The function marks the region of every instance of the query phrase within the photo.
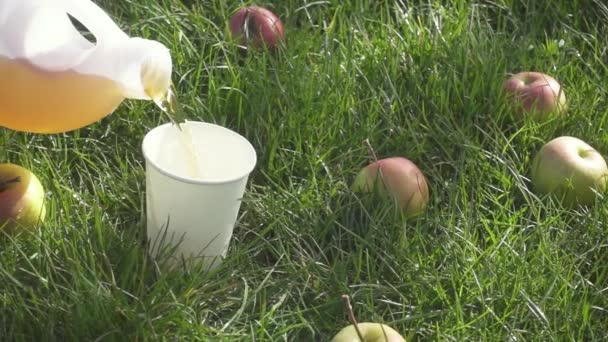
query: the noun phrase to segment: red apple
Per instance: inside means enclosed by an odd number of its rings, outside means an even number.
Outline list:
[[[377,190],[395,200],[404,214],[408,217],[413,217],[422,213],[426,207],[429,200],[429,192],[426,178],[420,170],[414,163],[407,159],[402,157],[390,157],[373,162],[361,170],[357,176],[353,184],[353,190],[357,192],[371,192]]]
[[[248,45],[252,45],[257,48],[262,48],[264,45],[270,49],[276,49],[284,38],[284,31],[283,26],[279,18],[273,13],[267,9],[257,6],[249,6],[240,9],[230,18],[229,25],[231,33],[234,37],[240,38],[243,44]]]
[[[566,111],[566,99],[564,91],[556,80],[552,77],[546,74],[538,72],[521,72],[511,76],[504,84],[503,88],[508,98],[514,106],[516,111],[521,114],[527,114],[536,119],[545,119],[549,117],[551,113],[562,114]]]
[[[0,228],[10,232],[21,228],[28,229],[34,227],[44,219],[46,213],[44,203],[44,189],[36,175],[29,170],[21,166],[9,163],[0,164]]]

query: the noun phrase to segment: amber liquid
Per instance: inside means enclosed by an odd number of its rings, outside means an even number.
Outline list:
[[[181,148],[185,151],[186,176],[196,179],[200,179],[204,177],[202,170],[200,158],[197,150],[195,147],[191,129],[188,123],[185,119],[185,114],[183,113],[176,96],[175,89],[172,85],[167,93],[159,98],[154,98],[153,100],[161,110],[167,114],[180,131],[179,136]]]
[[[0,57],[0,126],[19,131],[38,133],[57,133],[69,131],[80,128],[93,123],[112,113],[123,100],[118,84],[112,80],[96,76],[80,74],[74,71],[49,72],[32,65],[23,60],[11,59]]]
[[[182,129],[180,133],[181,143],[186,152],[187,159],[186,163],[188,167],[188,176],[191,178],[199,179],[205,176],[201,173],[201,164],[199,156],[197,151],[194,146],[192,132],[186,121],[182,126]]]

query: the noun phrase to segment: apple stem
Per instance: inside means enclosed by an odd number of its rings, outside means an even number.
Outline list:
[[[355,330],[358,336],[361,341],[364,341],[363,335],[359,329],[353,310],[350,300],[349,296],[345,294],[341,297],[345,309],[347,313],[349,321],[353,324]]]
[[[369,155],[373,158],[374,161],[377,161],[378,159],[376,154],[368,138],[366,138],[363,143],[366,147],[368,150]]]
[[[7,190],[8,186],[13,183],[17,183],[21,182],[21,180],[20,176],[17,176],[17,177],[10,179],[4,180],[0,180],[0,192]]]

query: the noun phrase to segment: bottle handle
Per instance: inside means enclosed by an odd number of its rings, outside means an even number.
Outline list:
[[[90,0],[61,0],[65,11],[83,24],[95,37],[98,46],[103,46],[108,44],[108,42],[114,42],[120,39],[128,38],[128,35],[120,29],[104,10]]]

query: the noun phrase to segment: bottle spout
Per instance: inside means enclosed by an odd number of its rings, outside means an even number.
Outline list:
[[[155,102],[169,118],[174,123],[179,124],[185,121],[185,117],[176,98],[175,90],[171,81],[172,71],[172,62],[169,50],[162,44],[156,41],[140,38],[131,38],[125,42],[126,48],[122,50],[121,58],[119,65],[124,68],[122,80],[123,96],[130,99],[136,99],[151,100]]]
[[[165,98],[170,90],[171,84],[172,65],[170,56],[168,50],[164,49],[148,55],[141,67],[140,77],[144,92],[147,97],[155,101],[161,100]]]
[[[122,85],[125,98],[160,101],[166,97],[170,89],[171,84],[172,66],[172,60],[168,49],[162,44],[156,41],[140,38],[130,38],[126,43],[126,48],[121,59],[125,68],[122,74]]]

